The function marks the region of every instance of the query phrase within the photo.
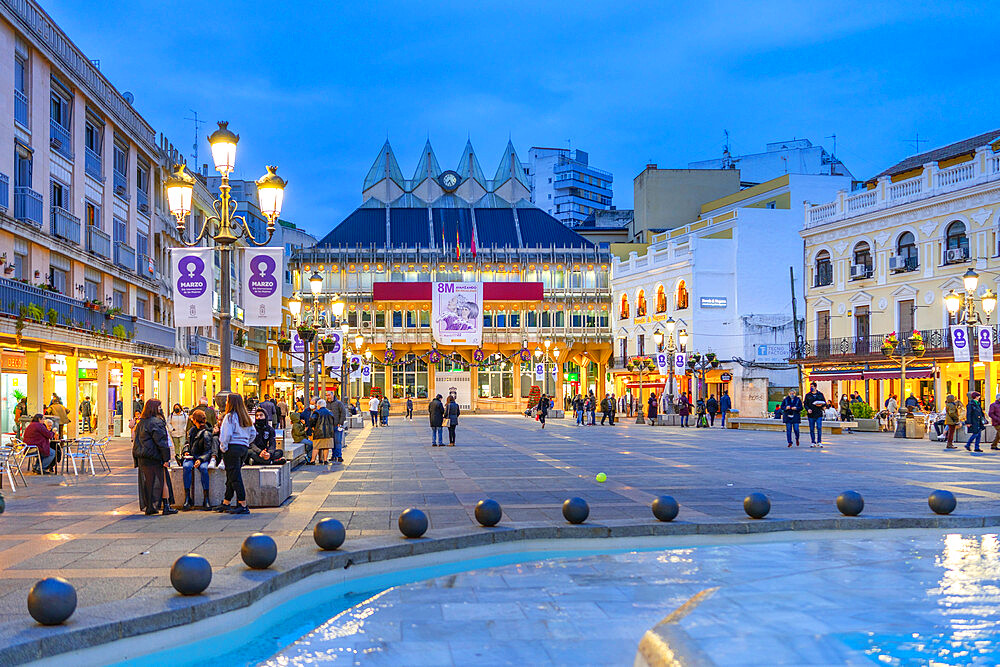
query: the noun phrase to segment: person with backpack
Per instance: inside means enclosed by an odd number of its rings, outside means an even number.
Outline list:
[[[709,427],[713,427],[715,415],[719,412],[719,403],[712,393],[706,403],[706,408],[709,418]]]
[[[787,447],[792,447],[792,437],[793,431],[795,436],[795,446],[799,447],[799,425],[801,421],[801,412],[803,408],[802,400],[798,397],[795,389],[791,388],[779,407],[779,411],[786,426],[786,437],[788,442]]]
[[[699,397],[696,403],[696,428],[708,428],[708,421],[706,416],[707,410],[706,403],[703,398]]]

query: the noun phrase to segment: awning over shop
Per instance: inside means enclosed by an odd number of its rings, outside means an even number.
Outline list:
[[[861,367],[857,368],[825,369],[814,370],[809,373],[809,381],[852,380],[896,380],[900,378],[901,369],[897,367],[882,367],[869,369]],[[906,374],[906,379],[924,379],[933,378],[935,367],[922,366],[920,367],[907,367]]]

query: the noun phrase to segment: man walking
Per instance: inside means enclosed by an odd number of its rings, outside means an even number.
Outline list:
[[[788,390],[788,395],[785,397],[780,405],[779,410],[786,427],[786,437],[788,442],[787,446],[792,448],[792,437],[793,431],[795,436],[795,446],[799,447],[799,425],[801,421],[801,412],[803,408],[802,400],[797,395],[797,391],[793,388]]]
[[[719,411],[719,404],[717,400],[714,396],[714,394],[710,394],[709,398],[706,403],[706,407],[709,417],[709,427],[714,427],[714,420],[715,416]]]
[[[286,429],[286,420],[289,413],[289,408],[283,396],[281,396],[276,403],[277,416],[278,424],[278,428],[282,429]]]
[[[372,395],[370,399],[368,407],[373,429],[378,427],[378,420],[379,406],[380,402],[378,396]]]
[[[610,393],[610,425],[614,426],[617,409],[617,400],[614,393]]]
[[[257,406],[264,411],[268,422],[273,427],[277,424],[276,415],[276,406],[269,395],[265,394],[264,400]]]
[[[613,399],[611,399],[609,394],[606,394],[601,403],[602,416],[601,425],[604,425],[606,419],[611,419],[611,425],[613,426],[612,408],[613,404]]]
[[[596,425],[596,418],[597,400],[593,390],[590,390],[588,394],[589,404],[589,412],[590,420],[589,425]]]
[[[732,409],[732,402],[727,390],[724,390],[720,400],[721,422],[721,427],[726,429],[726,424],[727,416]]]
[[[92,406],[89,397],[85,397],[79,408],[80,417],[82,422],[82,432],[91,432],[92,428]]]
[[[443,439],[443,430],[444,408],[441,395],[437,394],[430,402],[428,407],[429,417],[429,422],[432,433],[432,446],[444,446]]]
[[[824,394],[817,389],[817,382],[810,382],[810,390],[804,397],[804,404],[807,414],[811,443],[810,447],[817,447],[822,448],[822,432],[823,416],[826,405],[826,400]]]
[[[413,417],[413,404],[412,397],[408,396],[406,400],[406,419],[412,421]]]

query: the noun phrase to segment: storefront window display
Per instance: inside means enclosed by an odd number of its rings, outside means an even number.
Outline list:
[[[501,361],[500,357],[494,355],[491,359],[491,365],[480,367],[478,373],[479,397],[484,398],[513,398],[513,364],[509,361]]]
[[[427,363],[410,353],[403,364],[394,367],[392,375],[393,381],[393,398],[413,397],[425,400],[428,396],[428,378]]]

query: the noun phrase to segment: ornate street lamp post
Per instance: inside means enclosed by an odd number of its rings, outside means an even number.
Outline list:
[[[709,352],[703,355],[699,353],[692,354],[687,363],[688,368],[692,370],[700,373],[700,381],[698,391],[698,398],[704,398],[703,394],[706,388],[706,371],[709,369],[714,369],[719,367],[720,363],[715,353]]]
[[[909,357],[910,360],[922,357],[925,353],[925,348],[922,337],[918,332],[914,331],[909,338],[902,340],[897,339],[894,333],[885,338],[882,348],[882,354],[888,358],[898,358],[900,363],[900,397],[898,403],[898,417],[894,437],[901,438],[906,438],[905,420],[907,413],[904,407],[905,395],[906,365]]]
[[[636,356],[629,360],[625,367],[631,372],[638,372],[639,378],[639,396],[637,416],[635,422],[636,424],[644,423],[643,379],[643,375],[655,371],[657,368],[655,361],[649,358]]]
[[[964,299],[964,310],[962,306],[962,298],[952,290],[945,296],[945,301],[948,311],[954,316],[962,309],[960,323],[966,324],[967,343],[969,347],[969,379],[968,392],[974,391],[974,350],[979,347],[974,327],[982,322],[976,308],[976,298],[975,293],[978,286],[979,275],[971,268],[962,276],[965,290]],[[982,307],[988,321],[997,304],[997,297],[991,290],[987,289],[980,299]]]
[[[184,246],[193,247],[210,238],[219,251],[221,272],[220,325],[219,329],[221,390],[215,400],[219,405],[231,391],[231,352],[232,338],[231,327],[232,309],[231,290],[232,248],[240,238],[250,245],[265,246],[271,241],[282,206],[285,181],[276,174],[276,166],[267,166],[265,175],[256,182],[260,209],[267,220],[267,238],[255,239],[245,218],[235,214],[237,203],[230,196],[229,177],[234,168],[238,136],[228,129],[228,122],[220,121],[218,129],[208,137],[216,170],[221,174],[220,198],[213,201],[215,215],[208,217],[192,242],[185,241],[186,219],[190,212],[195,179],[185,171],[184,165],[176,165],[174,173],[165,182],[169,210],[176,220],[176,228]]]

